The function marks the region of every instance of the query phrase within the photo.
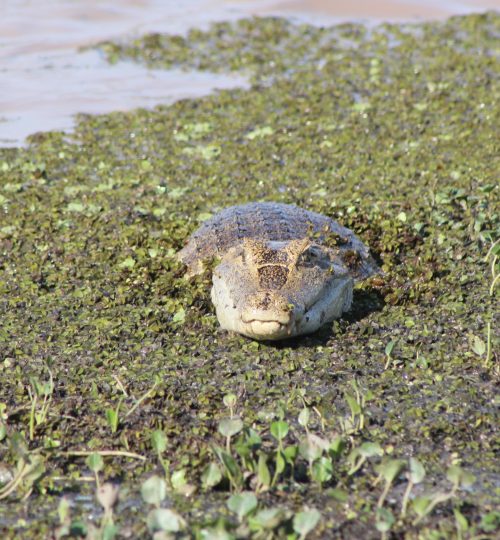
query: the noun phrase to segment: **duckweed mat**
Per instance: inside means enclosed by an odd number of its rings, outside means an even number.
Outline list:
[[[271,17],[216,24],[206,31],[193,30],[185,37],[151,34],[133,42],[100,44],[110,61],[138,61],[157,67],[246,72],[251,86],[152,109],[79,117],[74,133],[49,132],[32,135],[26,148],[0,149],[0,528],[3,538],[321,538],[466,539],[493,538],[498,532],[499,477],[495,451],[498,322],[499,228],[498,173],[500,169],[498,44],[500,15],[493,12],[416,25],[384,25],[371,29],[353,23],[322,29]],[[327,214],[354,230],[369,246],[384,271],[356,289],[352,312],[313,335],[276,344],[259,343],[219,330],[209,297],[210,272],[188,282],[174,256],[200,222],[225,206],[256,200],[281,201]]]

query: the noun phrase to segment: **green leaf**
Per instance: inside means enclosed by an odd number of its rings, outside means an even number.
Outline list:
[[[58,512],[59,523],[62,524],[69,520],[70,518],[70,509],[71,507],[70,500],[67,496],[63,496],[60,500],[58,506],[57,512]]]
[[[119,531],[119,529],[117,525],[113,523],[107,523],[101,530],[101,540],[114,540],[114,539],[117,535]]]
[[[226,418],[222,419],[219,423],[218,429],[219,433],[225,437],[231,437],[235,435],[240,432],[243,428],[243,424],[242,420],[238,417],[234,417],[230,418]]]
[[[247,515],[253,511],[257,506],[257,498],[253,492],[244,492],[237,494],[233,495],[229,498],[227,502],[227,506],[230,510],[238,515],[239,520],[240,520]]]
[[[237,400],[237,398],[235,394],[228,394],[223,397],[223,402],[226,407],[231,409],[235,407]]]
[[[72,202],[67,205],[67,211],[70,212],[80,213],[84,211],[86,206],[82,203],[78,202]]]
[[[136,262],[133,258],[129,256],[118,265],[121,268],[130,269],[134,267],[136,263]]]
[[[167,487],[166,483],[164,479],[156,475],[154,475],[148,479],[142,484],[141,489],[141,493],[143,500],[147,503],[159,506],[166,497],[167,491]]]
[[[249,527],[253,531],[271,530],[277,527],[281,522],[285,516],[283,509],[279,508],[271,508],[258,511],[254,516],[250,516],[248,520]]]
[[[361,407],[356,398],[351,395],[346,393],[345,398],[348,404],[351,411],[352,416],[360,415],[361,411]]]
[[[293,465],[294,464],[298,454],[298,446],[296,445],[289,445],[291,446],[287,446],[283,451],[283,454],[287,463],[291,465]]]
[[[167,447],[167,438],[165,433],[161,430],[156,430],[151,433],[150,438],[153,449],[159,454],[163,453]]]
[[[385,350],[386,357],[391,355],[397,340],[392,340],[386,345]]]
[[[302,439],[299,445],[299,451],[300,455],[306,459],[307,461],[312,462],[320,458],[323,453],[323,451],[328,450],[329,443],[323,439],[311,433],[310,433],[303,439]]]
[[[376,516],[376,527],[378,531],[384,533],[390,530],[395,521],[393,514],[387,508],[383,507],[377,509]]]
[[[340,488],[332,488],[327,491],[329,496],[342,503],[344,503],[348,501],[349,497],[349,493]]]
[[[89,468],[89,469],[95,473],[96,473],[102,470],[104,466],[104,462],[102,457],[100,454],[96,453],[91,453],[86,459],[86,464]]]
[[[260,484],[266,487],[270,486],[271,482],[271,475],[269,469],[267,465],[267,456],[262,452],[259,456],[257,471],[258,480]]]
[[[482,516],[480,524],[481,529],[485,532],[490,533],[488,532],[493,532],[500,528],[500,511],[492,511]]]
[[[200,540],[235,540],[235,537],[229,532],[225,530],[225,525],[223,521],[219,520],[217,527],[213,528],[207,528],[201,529],[200,534]]]
[[[186,473],[185,469],[179,469],[174,472],[171,477],[171,481],[172,487],[175,491],[179,491],[181,488],[187,484]]]
[[[415,513],[420,517],[424,516],[427,512],[427,508],[428,509],[431,502],[430,498],[426,496],[418,496],[413,499],[411,503],[412,508]]]
[[[183,518],[176,512],[170,509],[157,508],[149,512],[146,521],[148,529],[151,533],[158,531],[162,531],[174,533],[178,532],[184,528],[186,524]]]
[[[304,427],[307,427],[308,424],[310,419],[310,409],[306,407],[304,407],[300,413],[298,417],[298,423]]]
[[[467,520],[463,514],[462,514],[458,508],[454,508],[453,512],[454,512],[455,519],[458,531],[465,532],[469,529],[469,525]]]
[[[473,352],[477,354],[479,356],[483,356],[486,351],[486,345],[484,341],[480,338],[478,336],[474,336],[473,339],[472,348]]]
[[[219,447],[214,447],[214,451],[220,461],[221,461],[232,484],[236,486],[236,487],[240,485],[242,481],[242,473],[235,459],[223,449]]]
[[[282,451],[278,451],[276,454],[276,460],[275,458],[276,468],[276,474],[280,474],[285,470],[286,464],[286,459]]]
[[[336,436],[331,440],[329,445],[328,452],[332,457],[338,458],[344,449],[345,448],[345,444],[344,439],[340,436]]]
[[[86,524],[82,521],[80,520],[76,520],[71,522],[70,529],[70,536],[75,537],[80,537],[87,538],[88,534],[88,528]]]
[[[447,478],[450,482],[458,487],[468,487],[475,482],[475,476],[469,473],[459,466],[457,465],[451,465],[448,470],[446,474]]]
[[[425,477],[425,470],[423,466],[420,461],[415,458],[411,457],[409,461],[410,465],[410,474],[409,474],[411,482],[415,484],[422,482]]]
[[[216,463],[209,463],[205,468],[202,474],[201,478],[203,487],[206,489],[210,488],[219,484],[222,479],[222,474],[219,467]]]
[[[366,458],[378,456],[382,456],[384,452],[381,446],[377,443],[365,442],[358,448],[359,454]]]
[[[293,519],[293,530],[303,538],[313,530],[318,524],[321,518],[321,515],[319,511],[315,509],[310,509],[312,510],[303,511],[296,514]]]
[[[172,322],[176,324],[180,324],[184,323],[186,314],[184,308],[180,307],[174,315],[172,319]]]
[[[391,484],[397,477],[399,475],[405,464],[405,462],[401,460],[395,459],[385,459],[378,467],[378,472],[387,483]]]
[[[114,409],[106,409],[105,412],[106,417],[108,425],[109,425],[114,434],[117,430],[119,422],[118,411]]]
[[[333,466],[331,458],[323,456],[319,460],[315,461],[312,467],[312,472],[313,480],[321,484],[331,479],[333,475]]]
[[[273,437],[279,441],[286,437],[287,433],[288,435],[289,428],[288,424],[284,421],[276,421],[272,423],[271,422],[270,431]]]

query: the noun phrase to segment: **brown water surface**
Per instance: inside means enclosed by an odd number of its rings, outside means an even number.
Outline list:
[[[359,20],[369,23],[436,18],[500,7],[500,0],[384,0],[380,1],[358,0],[343,1],[327,0],[188,0],[178,1],[150,0],[10,0],[3,3],[0,26],[0,146],[13,146],[21,144],[27,135],[40,130],[71,129],[74,114],[82,112],[95,114],[171,102],[180,98],[201,96],[219,88],[225,88],[245,85],[245,79],[239,76],[171,70],[154,70],[129,62],[122,62],[110,67],[96,50],[78,52],[79,48],[107,39],[123,39],[152,31],[182,33],[191,27],[205,27],[215,20],[232,20],[251,15],[281,15],[317,24],[329,24],[349,20]]]

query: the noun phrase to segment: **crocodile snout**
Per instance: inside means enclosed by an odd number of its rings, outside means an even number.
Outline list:
[[[248,325],[253,335],[265,339],[279,339],[291,334],[294,327],[302,318],[304,313],[304,309],[288,301],[284,298],[280,296],[270,294],[268,291],[264,293],[255,295],[249,298],[246,306],[241,315],[242,322]]]

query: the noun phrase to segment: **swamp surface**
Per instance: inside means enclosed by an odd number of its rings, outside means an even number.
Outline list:
[[[495,443],[498,370],[496,351],[498,260],[500,137],[498,44],[500,15],[492,12],[429,23],[367,27],[350,23],[323,29],[275,18],[248,19],[190,31],[185,37],[151,34],[132,42],[100,44],[110,62],[129,60],[160,68],[185,68],[245,74],[251,86],[145,110],[79,117],[74,133],[50,132],[33,134],[25,148],[0,149],[0,529],[4,538],[142,538],[146,537],[247,538],[493,538],[499,525],[499,471]],[[276,344],[259,343],[219,330],[209,297],[210,272],[188,282],[174,256],[200,222],[225,206],[256,200],[288,202],[328,215],[356,231],[379,261],[384,272],[356,288],[352,312],[313,335]],[[110,483],[120,488],[116,505]]]

